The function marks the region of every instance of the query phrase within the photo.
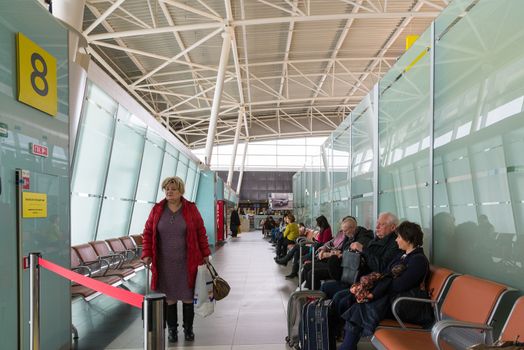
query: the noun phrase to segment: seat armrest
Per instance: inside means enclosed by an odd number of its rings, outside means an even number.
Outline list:
[[[109,262],[115,261],[117,264],[117,269],[121,268],[125,261],[125,257],[121,254],[120,254],[112,253],[114,254],[110,254],[103,256],[99,256],[100,260],[102,260],[104,259],[109,261],[110,258],[112,260]]]
[[[441,320],[436,323],[433,327],[431,332],[432,340],[434,344],[438,350],[443,350],[440,346],[439,342],[442,332],[446,329],[450,328],[473,329],[484,331],[484,344],[491,344],[493,341],[493,327],[485,324],[477,323],[471,323],[462,321],[452,320]]]
[[[132,260],[136,258],[138,258],[137,252],[135,250],[127,249],[126,251],[126,255],[128,260]]]
[[[315,242],[310,240],[304,239],[299,242],[299,245],[304,246],[310,245],[314,245],[315,243]]]
[[[392,305],[392,313],[396,320],[403,329],[407,329],[407,328],[402,321],[398,315],[397,310],[398,304],[403,301],[411,301],[425,303],[430,303],[432,306],[434,312],[435,320],[437,321],[439,320],[438,313],[437,301],[436,301],[429,299],[418,298],[410,297],[399,297],[394,300],[394,301]]]
[[[71,271],[82,274],[83,275],[89,277],[91,277],[92,271],[90,267],[83,265],[78,266],[73,268],[71,268]],[[79,272],[81,271],[85,271],[87,273]]]

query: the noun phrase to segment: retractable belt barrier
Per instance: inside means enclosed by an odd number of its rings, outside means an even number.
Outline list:
[[[102,282],[72,271],[39,257],[38,261],[38,265],[65,278],[101,293],[121,301],[137,308],[142,309],[143,306],[144,296],[140,294],[135,293],[119,288],[107,284]]]
[[[40,350],[40,273],[39,268],[42,267],[62,277],[140,309],[142,310],[142,317],[144,321],[144,350],[156,350],[165,349],[165,321],[166,298],[164,294],[149,294],[147,287],[146,290],[146,296],[112,286],[102,282],[72,271],[42,258],[40,253],[30,253],[27,258],[24,258],[24,268],[29,268],[30,278],[30,350]],[[146,287],[149,282],[149,274],[147,274]]]

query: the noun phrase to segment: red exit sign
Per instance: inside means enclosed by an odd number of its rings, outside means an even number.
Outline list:
[[[45,157],[48,157],[48,148],[45,146],[40,145],[31,143],[30,146],[30,152],[34,155]]]

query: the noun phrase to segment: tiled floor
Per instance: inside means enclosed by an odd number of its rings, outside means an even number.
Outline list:
[[[273,263],[274,248],[264,239],[259,231],[243,233],[236,239],[230,239],[213,254],[213,263],[217,270],[231,285],[231,294],[226,298],[216,303],[214,313],[206,318],[196,317],[194,326],[195,342],[184,342],[181,328],[179,334],[181,340],[175,344],[169,344],[169,348],[178,348],[189,347],[193,350],[282,350],[287,348],[284,340],[287,334],[286,323],[286,307],[289,294],[296,289],[297,280],[288,281],[284,277],[292,267],[284,267]],[[143,330],[140,310],[105,297],[101,296],[88,303],[80,300],[73,303],[73,324],[77,327],[80,337],[75,349],[89,350],[108,349],[143,349]],[[127,283],[130,290],[144,294],[144,271]],[[358,349],[372,348],[368,342]],[[181,320],[181,307],[179,307],[179,320]]]

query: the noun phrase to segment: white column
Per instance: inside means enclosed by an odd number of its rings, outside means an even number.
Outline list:
[[[248,141],[246,140],[244,148],[244,152],[243,157],[241,168],[237,185],[237,194],[239,197],[239,201],[240,199],[240,192],[242,181],[245,164],[246,157],[248,150]]]
[[[223,87],[226,68],[229,59],[230,45],[231,44],[229,27],[223,32],[223,42],[217,76],[216,86],[212,105],[207,138],[206,143],[206,155],[205,162],[207,166],[210,166],[217,121],[218,119],[218,113],[221,101]]]
[[[85,46],[87,43],[82,35],[82,27],[86,0],[53,0],[52,5],[54,16],[66,24],[69,31],[68,41],[69,43],[69,122],[69,142],[70,162],[72,162],[78,127],[80,120],[87,78],[87,69],[89,62],[89,56],[79,52],[79,46]]]
[[[53,0],[52,5],[53,11],[53,15],[68,25],[70,30],[69,51],[69,57],[71,61],[75,61],[78,49],[78,44],[81,36],[83,19],[84,16],[85,0]]]
[[[245,109],[243,105],[241,108],[239,108],[236,128],[234,141],[229,171],[227,179],[227,183],[230,187],[232,183],[235,162],[240,134],[242,123],[243,117],[244,119]]]

